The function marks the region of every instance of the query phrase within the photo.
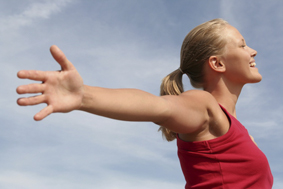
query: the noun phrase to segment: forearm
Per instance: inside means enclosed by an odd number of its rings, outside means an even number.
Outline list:
[[[145,121],[160,122],[166,119],[166,101],[162,97],[156,96],[146,92],[140,90],[134,89],[111,89],[96,87],[84,86],[84,95],[80,109],[87,112],[102,116],[115,119],[129,121]]]

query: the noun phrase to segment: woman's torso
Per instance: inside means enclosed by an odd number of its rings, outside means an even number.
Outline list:
[[[225,132],[225,121],[224,124],[224,128],[221,133],[226,132],[222,135],[217,137],[213,129],[208,129],[206,135],[194,138],[200,139],[207,138],[209,139],[201,141],[188,142],[179,137],[177,138],[178,154],[183,172],[187,183],[186,188],[248,188],[271,188],[273,180],[268,162],[265,156],[250,138],[250,137],[245,127],[234,117],[230,114],[222,107],[220,109],[228,121],[228,131]],[[219,120],[215,119],[216,123],[224,118],[219,118]],[[193,138],[186,137],[186,139],[192,140]]]

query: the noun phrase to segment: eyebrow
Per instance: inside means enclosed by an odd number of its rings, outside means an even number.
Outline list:
[[[242,41],[245,45],[246,44],[244,39],[242,39]]]

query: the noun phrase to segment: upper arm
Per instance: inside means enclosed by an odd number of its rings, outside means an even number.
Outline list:
[[[181,94],[177,96],[171,95],[161,97],[166,101],[166,107],[164,120],[156,124],[165,127],[174,132],[179,133],[190,133],[194,132],[198,130],[202,130],[204,126],[208,124],[211,115],[208,111],[215,106],[219,106],[217,102],[213,96],[209,93],[205,91],[199,90],[191,90]]]

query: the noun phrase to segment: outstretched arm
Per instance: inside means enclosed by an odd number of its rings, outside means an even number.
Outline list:
[[[163,98],[138,89],[111,89],[98,87],[84,86],[84,94],[81,106],[79,109],[87,112],[106,117],[120,120],[131,121],[144,121],[159,122],[166,118],[166,110],[167,102]]]
[[[34,116],[34,120],[41,120],[50,114],[56,112],[69,112],[73,110],[81,110],[98,115],[120,120],[133,121],[150,121],[166,127],[173,131],[183,133],[192,132],[200,127],[208,118],[206,102],[206,93],[193,91],[182,94],[178,96],[156,96],[140,90],[134,89],[111,89],[96,87],[85,86],[81,77],[75,68],[62,52],[57,46],[52,46],[50,50],[53,57],[62,67],[61,71],[18,71],[18,77],[24,79],[29,79],[43,82],[41,83],[20,86],[16,89],[19,94],[34,93],[42,93],[36,97],[21,98],[17,100],[18,104],[22,106],[35,105],[46,102],[47,106]]]
[[[42,83],[32,84],[20,86],[16,89],[19,94],[34,93],[42,93],[39,95],[34,97],[22,98],[18,99],[17,103],[22,106],[35,105],[46,102],[47,106],[34,116],[34,120],[41,120],[50,114],[56,112],[69,112],[73,110],[83,110],[95,114],[115,119],[131,121],[151,121],[155,122],[160,121],[162,112],[161,108],[162,108],[163,99],[149,93],[140,90],[132,89],[109,89],[97,87],[92,87],[84,85],[81,77],[75,68],[60,49],[56,46],[52,46],[50,49],[51,53],[54,58],[61,66],[61,71],[46,71],[48,72],[31,70],[30,71],[24,70],[18,72],[18,77],[22,79],[28,79],[38,81],[42,81]],[[156,106],[157,102],[160,106]]]

